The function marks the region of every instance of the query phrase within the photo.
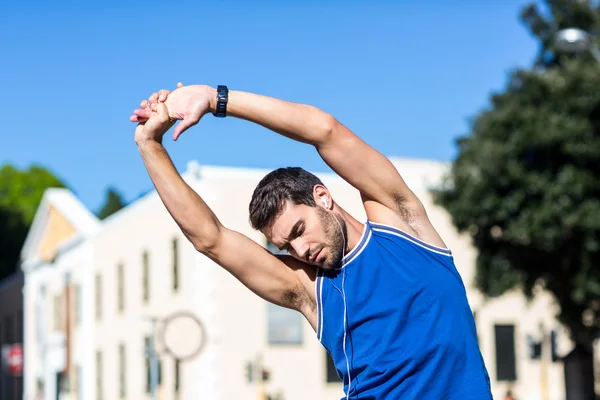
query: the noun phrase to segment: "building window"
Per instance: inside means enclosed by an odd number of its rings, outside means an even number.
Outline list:
[[[150,300],[150,280],[149,273],[150,275],[149,266],[149,255],[147,251],[144,251],[142,256],[143,272],[143,302],[146,303]]]
[[[516,381],[516,368],[515,345],[515,329],[514,325],[495,325],[496,361],[496,377],[497,381]]]
[[[118,312],[123,313],[125,306],[125,292],[124,294],[125,288],[124,265],[120,262],[117,267],[117,304]]]
[[[302,315],[297,311],[282,307],[267,302],[268,332],[268,344],[290,344],[295,345],[302,344],[303,340],[303,324]],[[289,253],[283,250],[279,250],[275,245],[267,240],[266,245],[267,250],[273,254],[284,255]]]
[[[53,299],[53,324],[54,322],[53,330],[56,331],[60,331],[61,327],[61,296],[59,295],[55,295]]]
[[[99,321],[102,317],[102,276],[98,273],[95,277],[95,316],[97,321]]]
[[[76,394],[77,396],[79,393],[80,385],[81,385],[80,381],[79,370],[79,366],[75,365],[75,367],[71,373],[69,374],[70,376],[70,388],[71,392]]]
[[[80,284],[78,284],[77,286],[76,284],[75,295],[76,299],[75,300],[75,304],[76,308],[75,313],[75,321],[77,326],[80,326],[82,319],[82,300],[83,302],[82,293],[82,288]]]
[[[151,392],[151,388],[152,378],[151,374],[152,372],[151,365],[152,359],[149,357],[150,353],[149,351],[151,346],[151,342],[152,338],[148,336],[144,338],[145,359],[146,375],[146,392],[149,393]],[[158,368],[157,375],[158,373],[157,379],[158,378],[156,383],[157,387],[156,390],[162,383],[162,365],[161,361],[157,359],[157,364]]]
[[[77,399],[82,399],[83,397],[83,380],[82,382],[83,377],[82,373],[81,366],[77,365],[75,371],[75,375],[76,387]]]
[[[126,358],[125,345],[121,343],[118,350],[119,358],[119,397],[122,399],[126,398]]]
[[[173,284],[173,291],[175,292],[178,290],[179,286],[179,262],[178,245],[178,241],[176,237],[172,242],[172,262]]]
[[[96,353],[96,400],[103,400],[103,357],[102,352],[98,350]]]
[[[64,393],[66,394],[71,393],[71,387],[72,383],[70,380],[70,376],[64,371],[60,372],[57,372],[56,375],[58,392],[60,393]]]
[[[298,345],[303,343],[303,324],[302,315],[297,311],[278,306],[271,303],[267,303],[268,321],[268,343],[272,345],[278,345],[282,344],[291,345]]]
[[[274,244],[269,241],[267,241],[266,244],[266,249],[273,254],[285,255],[289,254],[287,251],[278,249]]]
[[[326,382],[329,383],[337,383],[342,382],[342,380],[338,374],[337,370],[333,361],[330,355],[327,351],[325,351],[326,365]]]

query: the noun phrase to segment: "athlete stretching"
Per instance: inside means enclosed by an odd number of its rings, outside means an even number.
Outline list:
[[[345,397],[353,399],[458,399],[462,400],[491,399],[489,379],[478,345],[474,322],[462,280],[455,267],[452,255],[430,222],[422,203],[407,186],[391,162],[327,113],[313,107],[249,93],[199,85],[179,86],[172,92],[162,90],[143,102],[130,119],[138,124],[135,139],[148,172],[166,208],[196,249],[223,267],[259,296],[275,304],[297,310],[304,315],[331,356],[344,383]],[[251,224],[279,248],[287,250],[291,256],[274,256],[252,240],[223,226],[199,195],[186,184],[175,168],[161,143],[163,135],[180,119],[174,131],[174,139],[209,113],[231,116],[254,122],[292,139],[313,145],[328,165],[360,192],[368,220],[362,224],[340,207],[317,177],[299,168],[281,168],[270,173],[262,179],[255,190],[249,208]]]

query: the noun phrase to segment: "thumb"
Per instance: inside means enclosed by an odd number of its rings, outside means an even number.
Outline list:
[[[184,119],[175,127],[173,135],[173,140],[175,140],[176,141],[181,134],[191,127],[197,124],[201,116],[192,114],[184,117]]]
[[[156,111],[160,121],[167,121],[169,120],[169,116],[167,107],[164,102],[158,102],[156,106]]]

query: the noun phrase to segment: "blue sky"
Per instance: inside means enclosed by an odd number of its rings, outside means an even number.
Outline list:
[[[14,2],[0,6],[0,80],[3,94],[0,98],[1,131],[0,164],[11,163],[21,168],[36,162],[52,170],[95,212],[103,202],[106,188],[113,185],[130,201],[152,187],[132,138],[135,125],[127,119],[142,99],[160,88],[174,88],[177,81],[212,85],[225,84],[232,88],[315,105],[331,113],[384,155],[450,161],[456,156],[455,138],[469,131],[469,120],[487,105],[490,93],[504,89],[510,69],[530,66],[538,47],[519,20],[519,12],[528,1],[431,0],[291,2],[218,0],[207,2],[162,2],[150,0],[142,2],[99,2],[87,5],[83,2]],[[192,158],[202,164],[272,168],[294,164],[315,171],[329,171],[313,149],[248,123],[230,118],[223,120],[208,116],[173,144],[169,136],[164,142],[180,172]]]

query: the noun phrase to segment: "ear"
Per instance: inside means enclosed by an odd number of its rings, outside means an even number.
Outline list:
[[[322,185],[315,185],[313,189],[313,193],[314,199],[318,206],[321,206],[327,209],[331,209],[333,205],[333,201],[330,193],[327,188]]]

